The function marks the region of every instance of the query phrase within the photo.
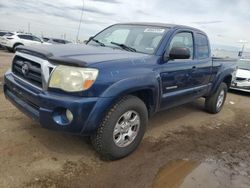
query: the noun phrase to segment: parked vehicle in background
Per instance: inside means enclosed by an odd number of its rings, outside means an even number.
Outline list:
[[[0,48],[2,48],[1,41],[3,36],[11,32],[8,31],[0,30]]]
[[[87,45],[56,45],[33,47],[19,47],[12,62],[12,69],[4,75],[4,92],[7,99],[28,115],[39,122],[45,128],[77,134],[90,136],[94,147],[104,158],[113,160],[125,157],[136,149],[142,139],[147,127],[149,117],[160,111],[189,102],[201,97],[205,98],[205,109],[210,113],[214,114],[220,112],[225,101],[235,70],[236,61],[212,58],[208,36],[200,30],[185,26],[154,23],[129,23],[112,25],[88,40]]]
[[[7,31],[0,30],[0,37],[4,36],[6,34],[11,32]]]
[[[65,44],[72,43],[72,42],[62,39],[53,38],[43,37],[42,36],[43,41],[48,43],[55,44]]]
[[[237,68],[236,75],[236,79],[232,82],[231,87],[231,89],[244,91],[246,92],[250,92],[250,59],[240,59],[237,64],[238,70]]]
[[[7,48],[7,50],[11,52],[15,52],[17,47],[20,46],[30,46],[42,44],[51,44],[49,43],[45,43],[39,38],[33,35],[29,34],[22,33],[16,32],[12,33],[12,32],[5,35],[1,38],[1,45]]]

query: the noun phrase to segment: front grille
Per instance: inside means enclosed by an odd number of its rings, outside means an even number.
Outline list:
[[[246,78],[238,77],[236,77],[237,82],[238,81],[242,81],[246,80]]]
[[[12,64],[12,72],[19,77],[38,87],[42,88],[42,73],[41,66],[40,64],[35,62],[19,56],[15,56],[15,57]]]

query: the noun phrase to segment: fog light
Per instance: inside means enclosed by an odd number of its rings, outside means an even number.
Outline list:
[[[65,108],[59,107],[60,108],[56,108],[53,113],[53,118],[54,122],[55,122],[59,125],[63,126],[68,125],[73,121],[73,115],[71,111],[70,110]]]
[[[66,112],[66,116],[69,122],[71,122],[73,119],[73,115],[71,111],[67,109]]]

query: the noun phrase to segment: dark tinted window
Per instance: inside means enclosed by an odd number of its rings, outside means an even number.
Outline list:
[[[32,35],[33,40],[32,38],[33,41],[41,42],[41,39],[37,37],[33,36]]]
[[[49,41],[49,38],[45,38],[44,36],[43,41],[45,42]]]
[[[210,55],[209,51],[209,47],[208,40],[206,36],[202,34],[197,34],[196,42],[197,46],[197,58],[201,59],[208,58]]]
[[[33,37],[30,35],[18,35],[19,38],[27,40],[33,40]]]
[[[53,39],[54,42],[62,44],[65,44],[65,41],[60,39]]]
[[[0,32],[0,36],[4,36],[5,35],[9,33],[7,32]]]
[[[11,33],[8,33],[4,36],[13,36],[15,34]]]

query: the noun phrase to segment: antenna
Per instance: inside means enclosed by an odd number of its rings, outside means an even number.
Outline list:
[[[78,42],[79,38],[79,34],[82,21],[84,8],[84,0],[82,0],[82,4],[83,2],[82,6],[81,15],[78,28],[76,39],[76,44]]]

